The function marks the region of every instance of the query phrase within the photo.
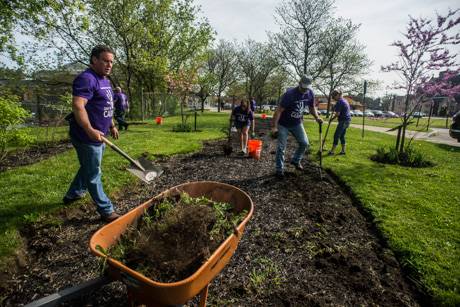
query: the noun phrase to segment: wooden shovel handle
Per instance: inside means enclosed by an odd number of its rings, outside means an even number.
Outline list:
[[[141,166],[139,162],[133,159],[127,154],[114,144],[106,138],[103,136],[101,136],[102,141],[112,148],[115,151],[128,160],[137,167],[144,172],[146,171],[144,167]]]

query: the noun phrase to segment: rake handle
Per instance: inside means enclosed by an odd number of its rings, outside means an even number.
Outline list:
[[[106,138],[103,136],[101,136],[102,141],[110,147],[119,154],[128,160],[137,167],[144,172],[146,171],[144,167],[141,166],[139,162],[133,159],[126,153],[110,141]]]

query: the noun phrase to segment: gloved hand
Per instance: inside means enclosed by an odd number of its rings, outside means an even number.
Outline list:
[[[251,138],[255,138],[256,136],[255,132],[252,132],[251,134]]]
[[[270,134],[271,138],[273,139],[277,139],[278,135],[278,130],[272,130]]]

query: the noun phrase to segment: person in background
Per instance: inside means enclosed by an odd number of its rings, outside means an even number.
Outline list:
[[[253,96],[252,98],[251,96],[250,101],[250,108],[253,113],[254,114],[255,114],[256,108],[256,102]],[[255,125],[252,125],[252,129],[251,136],[253,138],[255,138]]]
[[[341,150],[339,154],[341,155],[345,155],[346,143],[345,137],[347,128],[349,127],[351,120],[350,106],[347,100],[342,97],[342,90],[333,90],[331,96],[336,102],[334,112],[333,118],[338,118],[338,124],[335,131],[334,136],[333,145],[331,149],[328,154],[333,156],[340,139],[341,146]]]
[[[314,94],[311,88],[311,78],[303,74],[297,87],[288,89],[283,95],[279,105],[274,114],[272,124],[272,135],[278,138],[278,142],[276,154],[276,175],[279,179],[284,177],[284,156],[289,132],[294,136],[298,143],[298,147],[290,162],[297,170],[303,170],[301,163],[304,154],[309,145],[308,138],[303,125],[303,111],[308,106],[310,112],[318,123],[322,124],[322,120],[318,115],[314,102]]]
[[[71,142],[76,150],[80,167],[63,199],[65,205],[82,198],[87,191],[95,203],[99,214],[104,221],[110,222],[120,217],[114,210],[113,204],[104,192],[101,180],[101,164],[105,145],[101,137],[110,133],[116,140],[119,135],[118,131],[113,122],[113,92],[108,76],[111,72],[114,58],[114,51],[109,46],[98,45],[92,49],[90,57],[90,67],[78,75],[73,82],[72,104],[73,116],[69,116],[69,131]]]
[[[232,120],[240,136],[241,155],[245,155],[247,153],[248,133],[249,128],[251,125],[254,126],[254,117],[253,112],[250,108],[249,103],[247,99],[241,100],[240,105],[234,108],[232,112]]]
[[[121,87],[116,87],[115,92],[114,98],[115,110],[115,118],[117,121],[119,126],[119,130],[122,131],[124,126],[125,130],[128,130],[128,125],[129,125],[125,120],[125,114],[130,111],[129,110],[129,104],[127,96],[124,92],[123,94]]]

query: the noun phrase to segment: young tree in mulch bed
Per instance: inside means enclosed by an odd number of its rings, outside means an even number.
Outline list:
[[[193,274],[211,255],[216,248],[232,233],[234,229],[243,219],[248,212],[244,210],[236,215],[233,211],[233,206],[227,203],[215,202],[204,197],[194,198],[185,193],[172,198],[167,198],[148,208],[136,225],[129,227],[117,245],[108,250],[108,255],[154,280],[164,282],[172,282],[182,280]]]

